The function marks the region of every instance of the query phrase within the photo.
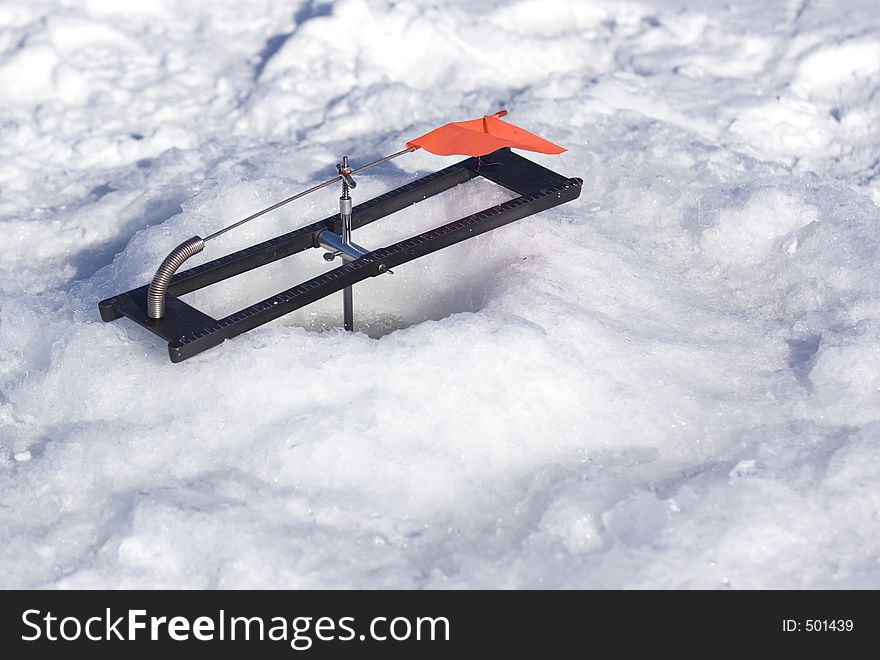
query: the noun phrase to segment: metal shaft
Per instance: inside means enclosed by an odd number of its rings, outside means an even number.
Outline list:
[[[344,314],[344,330],[351,332],[354,330],[353,319],[353,289],[350,285],[343,290]]]
[[[342,165],[339,170],[342,181],[342,195],[340,199],[341,238],[343,244],[347,245],[351,244],[352,222],[352,200],[350,194],[350,182],[353,186],[348,156],[343,156]],[[343,289],[344,327],[345,331],[353,331],[353,290],[350,286]]]
[[[355,174],[398,157],[407,153],[415,151],[418,147],[410,147],[394,153],[371,162],[358,168],[351,170],[350,174]]]
[[[341,174],[334,177],[261,210],[231,225],[211,234],[203,239],[206,242],[218,237],[240,226],[287,204],[335,183],[341,180]],[[354,174],[383,163],[415,150],[415,148],[408,148],[381,158],[355,169],[351,170],[349,174]]]

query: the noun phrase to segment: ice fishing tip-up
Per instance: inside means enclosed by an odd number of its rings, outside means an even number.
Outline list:
[[[354,329],[352,286],[365,279],[392,272],[391,268],[579,197],[583,180],[563,176],[510,151],[514,148],[549,154],[560,154],[564,149],[518,127],[500,120],[506,110],[484,118],[447,124],[406,143],[406,148],[353,169],[346,155],[337,166],[337,175],[257,212],[203,238],[195,236],[180,244],[164,259],[149,284],[101,301],[98,307],[104,322],[125,316],[166,340],[171,361],[178,362],[331,294],[343,291],[344,328]],[[479,176],[512,191],[517,197],[382,248],[370,250],[352,242],[352,231]],[[180,299],[183,295],[311,248],[324,248],[327,263],[339,256],[343,264],[228,316],[216,320]],[[341,181],[339,214],[178,273],[183,262],[203,250],[207,242],[293,201]],[[469,155],[466,159],[355,206],[350,193],[357,185],[353,175],[418,149],[441,155]]]

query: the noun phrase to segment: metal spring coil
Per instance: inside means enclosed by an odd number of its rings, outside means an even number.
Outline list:
[[[147,312],[150,319],[161,319],[165,313],[165,301],[167,290],[173,276],[180,266],[188,259],[204,249],[204,240],[198,236],[194,236],[176,247],[164,260],[159,267],[149,286],[147,294]]]

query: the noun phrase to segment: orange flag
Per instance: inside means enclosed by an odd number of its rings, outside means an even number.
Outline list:
[[[487,115],[482,118],[461,122],[452,122],[408,142],[406,146],[413,149],[422,148],[436,155],[459,155],[480,156],[488,154],[503,147],[509,147],[548,154],[559,154],[567,150],[544,139],[510,123],[504,122],[499,118],[508,114],[506,110],[502,110],[492,115]]]

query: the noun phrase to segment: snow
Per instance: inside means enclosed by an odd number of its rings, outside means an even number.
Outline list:
[[[880,588],[880,103],[880,20],[873,2],[431,0],[307,2],[36,1],[0,3],[0,502],[0,587],[217,587]],[[339,331],[341,300],[326,300],[180,364],[169,364],[164,343],[128,321],[100,322],[97,301],[148,281],[166,252],[192,234],[204,235],[327,177],[343,152],[362,164],[447,121],[475,117],[505,107],[511,121],[570,148],[562,157],[529,156],[554,170],[586,180],[581,199],[402,267],[355,287],[357,334]],[[358,243],[378,247],[510,196],[491,184],[474,182],[356,233]],[[214,314],[235,310],[327,267],[314,251],[187,297]],[[313,196],[210,243],[197,263],[323,217],[336,206],[336,191]],[[370,198],[456,160],[417,152],[360,176],[355,201]]]

